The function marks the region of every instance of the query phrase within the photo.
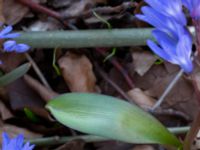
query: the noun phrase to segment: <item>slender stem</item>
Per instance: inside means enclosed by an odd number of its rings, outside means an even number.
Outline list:
[[[181,69],[172,81],[165,90],[164,92],[156,103],[152,108],[152,112],[153,111],[161,105],[165,98],[173,88],[174,86],[183,74],[184,71]]]
[[[93,142],[99,142],[109,140],[108,138],[105,138],[97,136],[91,135],[86,135],[82,136],[76,136],[62,137],[56,136],[50,137],[40,138],[28,140],[26,141],[30,141],[29,142],[38,146],[45,145],[52,145],[61,144],[74,140],[83,140],[88,143]]]
[[[28,140],[26,141],[30,141],[30,143],[38,145],[36,146],[45,145],[52,145],[61,144],[74,140],[79,140],[77,139],[83,140],[88,143],[93,142],[100,142],[110,140],[112,139],[97,136],[91,135],[84,135],[82,136],[67,136],[63,137],[55,136],[51,137],[39,138]],[[183,134],[187,132],[190,128],[191,127],[185,126],[187,127],[182,127],[168,128],[170,132],[174,133],[175,134]]]

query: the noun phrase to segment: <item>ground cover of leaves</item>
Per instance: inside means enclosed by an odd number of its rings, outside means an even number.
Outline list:
[[[4,53],[0,53],[0,58],[3,62],[0,68],[3,72],[8,72],[25,62],[36,63],[47,83],[44,84],[33,68],[23,77],[5,87],[0,88],[0,133],[6,131],[9,135],[14,136],[22,132],[27,139],[54,136],[73,136],[80,135],[80,133],[63,126],[52,119],[44,106],[50,99],[62,93],[71,92],[95,92],[122,98],[132,103],[136,104],[145,110],[152,107],[179,70],[177,66],[162,61],[150,51],[148,47],[145,46],[141,47],[125,47],[117,48],[115,53],[112,57],[105,61],[106,56],[113,52],[113,48],[67,49],[56,49],[56,65],[60,69],[60,73],[56,71],[52,64],[55,49],[32,49],[26,54]],[[94,11],[105,20],[114,28],[136,28],[149,27],[148,25],[137,20],[133,15],[140,12],[140,7],[144,5],[143,1],[115,0],[33,0],[6,0],[0,0],[0,21],[6,24],[13,25],[16,30],[35,31],[69,30],[92,29],[108,29],[107,25],[94,15]],[[196,97],[192,84],[192,80],[184,74],[165,100],[165,101],[158,110],[153,113],[160,121],[168,127],[176,127],[189,125],[196,115],[198,108]],[[63,144],[55,145],[48,145],[37,147],[37,149],[44,150],[49,150],[53,149],[60,150],[84,150],[152,150],[162,149],[156,145],[136,145],[113,141],[87,143],[81,140],[74,140]],[[197,86],[200,86],[200,70],[196,69],[194,75],[197,82]],[[39,6],[47,8],[50,12],[38,8]],[[27,115],[27,111],[32,114],[31,117]],[[197,61],[196,65],[200,65]]]

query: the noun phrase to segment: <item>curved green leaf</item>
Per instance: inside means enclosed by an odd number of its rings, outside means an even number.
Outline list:
[[[177,138],[172,134],[160,123],[154,118],[150,115],[134,105],[128,103],[124,101],[110,96],[106,96],[97,94],[75,93],[70,93],[59,96],[49,102],[46,106],[57,120],[63,124],[77,130],[87,133],[114,139],[132,143],[154,143],[174,146],[178,148],[181,144]]]
[[[29,64],[31,63],[28,63],[24,64],[20,66],[12,71],[0,77],[0,87],[3,86],[4,86],[14,81],[22,76],[29,70],[31,65]]]

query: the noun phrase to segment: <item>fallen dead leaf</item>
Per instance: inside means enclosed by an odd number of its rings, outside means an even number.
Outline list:
[[[9,109],[8,109],[2,101],[0,101],[0,112],[2,120],[6,120],[12,118],[13,116]]]
[[[95,149],[100,150],[127,150],[131,148],[132,146],[132,144],[128,143],[126,143],[118,141],[104,141],[106,142],[101,142],[95,143],[95,147],[98,147]]]
[[[135,146],[132,150],[155,150],[155,148],[149,145],[137,145],[139,146]]]
[[[44,102],[41,98],[34,90],[29,87],[25,81],[21,78],[17,80],[8,85],[7,88],[8,93],[9,97],[10,104],[12,109],[15,110],[22,110],[26,107],[30,108],[33,107],[40,107],[40,108],[44,106]]]
[[[41,31],[39,32],[43,31],[56,30],[61,29],[61,25],[60,22],[57,21],[57,20],[50,18],[47,20],[43,21],[39,20],[35,22],[31,25],[30,26],[28,29],[30,31]]]
[[[93,0],[83,0],[85,1],[80,1],[71,3],[71,6],[65,10],[61,12],[61,14],[63,18],[70,18],[76,16],[81,16],[83,12],[93,7],[95,4]]]
[[[29,11],[29,8],[21,4],[15,0],[3,0],[3,13],[6,20],[5,21],[7,24],[12,25],[13,25],[17,23],[26,16]]]
[[[128,95],[134,102],[135,103],[142,108],[146,110],[150,109],[155,103],[155,99],[154,99],[151,97],[145,94],[142,90],[138,88],[135,88],[127,92]]]
[[[84,141],[80,140],[75,140],[68,142],[65,144],[61,146],[54,150],[83,150],[84,149],[84,145],[85,145]]]
[[[44,86],[39,82],[30,76],[28,75],[24,75],[24,79],[29,86],[34,90],[46,101],[48,101],[53,98],[59,95],[58,94],[58,93],[55,92],[50,89],[49,89]]]
[[[0,0],[0,22],[3,23],[5,22],[5,19],[3,13],[3,0]]]
[[[101,4],[105,4],[109,1],[107,0],[93,0],[96,2],[94,3]]]
[[[92,69],[92,65],[90,61],[86,56],[82,55],[77,55],[70,52],[67,52],[65,56],[61,57],[58,62],[59,65],[62,71],[62,76],[63,74],[64,79],[72,92],[95,92],[95,88],[96,78],[94,74]]]
[[[7,72],[11,71],[18,66],[27,59],[25,57],[23,54],[9,53],[0,53],[0,60],[3,62],[0,66],[0,67],[3,71]]]
[[[178,111],[182,112],[190,117],[191,121],[196,115],[198,108],[198,102],[197,102],[195,93],[191,83],[185,76],[181,76],[183,77],[178,81],[174,87],[165,99],[163,103],[162,102],[162,107],[167,108],[165,109],[172,108]],[[156,99],[158,99],[164,91],[165,89],[172,80],[177,73],[177,71],[171,71],[173,72],[166,70],[166,69],[164,65],[154,65],[151,69],[150,71],[149,71],[143,76],[142,77],[136,74],[134,74],[134,79],[136,87],[137,87],[143,90],[148,95],[155,98]],[[170,68],[172,67],[168,67],[168,69]]]
[[[68,1],[64,0],[53,0],[52,2],[52,6],[56,8],[58,8],[69,7],[70,5],[71,4],[75,2],[78,2],[80,0],[66,0]]]
[[[151,53],[147,51],[144,51],[140,50],[138,51],[133,51],[132,54],[134,68],[137,73],[141,76],[142,76],[148,71],[158,58],[154,55]]]

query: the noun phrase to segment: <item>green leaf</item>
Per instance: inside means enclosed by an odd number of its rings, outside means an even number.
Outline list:
[[[4,86],[12,82],[21,77],[29,70],[31,65],[29,63],[25,63],[27,64],[24,64],[20,66],[12,71],[0,77],[0,87],[3,86]]]
[[[132,143],[151,143],[169,145],[177,147],[180,147],[181,144],[177,138],[172,134],[159,122],[153,117],[139,108],[122,100],[109,96],[100,95],[96,94],[76,93],[71,93],[59,96],[49,102],[46,106],[57,120],[63,124],[77,130],[87,133],[91,134],[105,137]]]
[[[36,123],[40,121],[39,120],[37,116],[28,108],[24,108],[24,112],[28,119],[32,120],[31,121]]]

